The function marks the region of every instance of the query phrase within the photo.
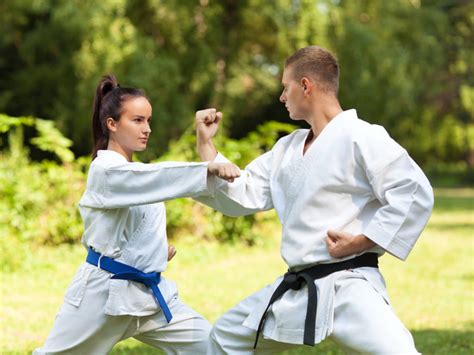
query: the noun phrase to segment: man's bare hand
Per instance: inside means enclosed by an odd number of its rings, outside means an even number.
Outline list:
[[[231,163],[220,163],[210,162],[208,165],[208,169],[209,173],[229,182],[233,182],[235,178],[241,177],[240,176],[240,169],[235,165]]]
[[[198,142],[205,143],[209,142],[212,138],[216,135],[219,124],[222,118],[222,113],[213,108],[201,110],[196,112],[195,116],[196,130],[197,138]]]
[[[371,240],[362,234],[355,236],[349,233],[341,231],[328,230],[326,239],[326,243],[329,251],[329,253],[332,257],[339,258],[345,257],[351,255],[360,253],[377,245]]]
[[[176,250],[174,246],[173,245],[169,245],[168,248],[168,255],[167,260],[170,261],[176,254]]]

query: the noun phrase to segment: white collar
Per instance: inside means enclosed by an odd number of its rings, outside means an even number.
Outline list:
[[[341,112],[333,118],[333,120],[340,117],[347,117],[358,118],[356,109],[349,109]]]
[[[111,161],[124,162],[128,162],[128,161],[124,156],[119,153],[112,150],[99,150],[97,153],[97,157]]]

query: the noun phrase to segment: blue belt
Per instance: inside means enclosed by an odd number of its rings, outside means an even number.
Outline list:
[[[129,280],[142,283],[151,289],[156,300],[160,306],[165,316],[168,323],[172,320],[172,315],[161,292],[157,286],[160,281],[160,273],[155,272],[145,273],[133,267],[114,260],[114,259],[103,255],[95,251],[91,247],[89,250],[86,261],[91,264],[111,273],[115,275],[110,278],[113,279]]]

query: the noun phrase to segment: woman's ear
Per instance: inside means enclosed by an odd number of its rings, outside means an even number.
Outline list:
[[[112,117],[108,117],[106,120],[106,125],[108,130],[112,132],[116,132],[117,128],[117,121],[115,121]]]

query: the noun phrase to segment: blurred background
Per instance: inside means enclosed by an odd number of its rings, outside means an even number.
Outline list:
[[[0,5],[0,218],[2,278],[5,289],[1,300],[2,329],[5,339],[19,332],[27,340],[19,346],[4,339],[0,345],[4,351],[28,351],[41,343],[49,328],[39,325],[52,322],[54,312],[39,313],[26,332],[21,326],[7,332],[7,320],[18,318],[18,309],[23,309],[25,320],[33,314],[30,306],[18,300],[18,295],[32,292],[20,285],[32,269],[61,273],[49,259],[69,255],[75,262],[52,294],[45,293],[36,306],[54,310],[60,303],[63,291],[83,255],[80,245],[82,226],[76,205],[84,189],[91,147],[91,113],[95,88],[103,74],[114,73],[121,85],[143,88],[153,104],[152,134],[147,151],[137,156],[143,162],[165,160],[197,161],[193,131],[194,111],[215,106],[224,113],[223,127],[216,142],[220,150],[242,167],[258,155],[269,149],[278,138],[297,128],[278,99],[282,89],[280,83],[284,59],[306,45],[321,45],[336,54],[341,65],[340,100],[344,109],[356,108],[360,117],[372,123],[381,124],[410,154],[425,171],[436,188],[437,200],[430,240],[444,240],[447,232],[451,233],[451,255],[459,255],[460,265],[470,266],[457,293],[464,295],[457,308],[443,308],[440,322],[428,323],[407,322],[412,329],[443,328],[459,323],[465,338],[453,335],[461,344],[460,348],[447,347],[446,353],[474,350],[471,341],[473,322],[473,276],[474,124],[474,3],[467,0],[213,0],[1,0]],[[228,218],[188,199],[167,202],[169,237],[183,249],[184,268],[200,260],[219,262],[218,254],[229,256],[228,247],[240,256],[253,253],[258,260],[272,251],[278,259],[279,226],[272,212],[236,219]],[[424,340],[429,353],[446,343],[446,337],[430,333]],[[229,305],[220,303],[206,314],[213,319]],[[217,252],[211,258],[195,248],[197,242]],[[447,315],[460,310],[464,318],[446,323]],[[433,255],[449,248],[441,243]],[[30,287],[41,288],[41,284],[31,280]],[[420,250],[419,263],[428,258]]]
[[[4,0],[0,3],[1,23],[0,52],[0,111],[10,116],[32,116],[54,121],[57,128],[74,143],[71,148],[77,157],[89,154],[91,145],[90,118],[95,87],[103,74],[114,73],[122,85],[143,88],[151,99],[154,110],[154,134],[146,158],[150,159],[167,151],[171,140],[179,138],[191,124],[194,111],[211,105],[224,111],[228,136],[241,138],[267,120],[288,121],[286,110],[279,102],[281,72],[284,59],[303,46],[315,44],[328,48],[338,56],[341,66],[340,99],[344,108],[356,108],[361,118],[384,125],[421,165],[454,164],[472,167],[474,163],[474,142],[473,4],[466,0],[368,0],[356,1],[322,0],[246,0],[240,1],[126,0],[82,1],[68,0]],[[35,154],[33,158],[42,159],[42,154]]]

